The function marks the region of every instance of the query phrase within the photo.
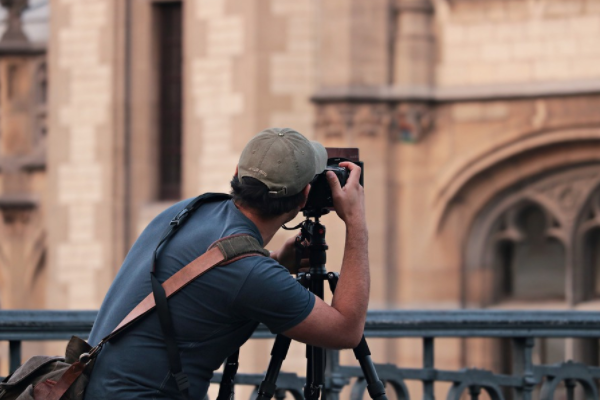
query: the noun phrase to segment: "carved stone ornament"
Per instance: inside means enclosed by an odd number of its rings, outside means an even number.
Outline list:
[[[316,129],[318,137],[328,138],[329,137],[342,137],[352,124],[352,115],[353,111],[351,105],[344,103],[332,104],[322,105],[317,108]]]
[[[533,187],[532,190],[538,193],[549,199],[552,203],[556,204],[561,211],[569,220],[575,218],[577,212],[581,207],[584,201],[588,198],[590,189],[595,186],[600,179],[600,169],[596,168],[594,169],[586,169],[579,171],[574,171],[556,176],[543,181]]]
[[[367,136],[372,137],[385,135],[389,130],[391,119],[389,108],[387,105],[379,103],[374,104],[368,104],[356,105],[353,117],[353,130],[360,136]]]
[[[21,15],[28,6],[28,0],[0,0],[0,4],[8,11],[7,27],[0,41],[5,42],[9,41],[12,42],[28,42],[28,39],[24,32],[23,33]]]
[[[434,125],[434,117],[433,112],[430,107],[424,104],[399,104],[395,110],[392,122],[392,135],[396,140],[411,143],[416,143],[432,130]]]

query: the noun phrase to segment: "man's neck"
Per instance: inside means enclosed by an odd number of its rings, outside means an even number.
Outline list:
[[[267,245],[281,226],[287,222],[287,216],[285,215],[273,218],[265,218],[260,216],[253,210],[249,208],[244,207],[234,202],[234,204],[238,209],[243,214],[255,224],[259,231],[263,240],[263,246],[266,247]]]

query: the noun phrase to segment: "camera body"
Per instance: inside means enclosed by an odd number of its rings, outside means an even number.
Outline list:
[[[326,175],[327,171],[331,171],[336,174],[341,186],[344,187],[351,172],[347,168],[339,167],[339,163],[345,161],[353,162],[361,167],[360,185],[364,186],[364,165],[362,161],[359,161],[359,152],[358,148],[326,148],[328,156],[327,166],[323,172],[315,176],[311,183],[311,187],[306,205],[302,210],[305,215],[325,214],[334,209],[331,189],[327,180]]]

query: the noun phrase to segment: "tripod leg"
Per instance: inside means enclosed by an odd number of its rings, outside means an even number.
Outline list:
[[[375,400],[387,400],[387,398],[384,385],[378,376],[371,358],[371,354],[365,339],[364,334],[358,346],[353,350],[363,372],[367,385],[367,389],[371,398]]]
[[[385,388],[382,382],[379,378],[371,358],[371,354],[364,336],[363,334],[361,341],[357,347],[353,349],[355,356],[359,362],[362,371],[367,384],[367,389],[371,398],[375,400],[387,400]],[[334,292],[339,278],[339,274],[330,272],[327,277],[331,291]]]
[[[277,335],[271,354],[271,359],[264,379],[259,386],[257,400],[268,400],[272,398],[276,392],[277,388],[276,383],[282,364],[286,357],[291,341],[291,339],[283,335]]]
[[[304,390],[304,396],[305,400],[318,400],[320,396],[322,386],[323,386],[325,364],[324,351],[322,348],[311,346],[307,346],[306,349],[307,366],[306,383]]]
[[[228,357],[226,361],[218,394],[217,400],[233,400],[234,392],[234,382],[235,376],[237,372],[239,364],[239,350]]]

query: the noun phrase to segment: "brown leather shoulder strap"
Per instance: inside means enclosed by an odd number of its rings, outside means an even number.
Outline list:
[[[213,243],[207,252],[203,254],[181,269],[162,284],[168,298],[179,291],[193,281],[218,265],[228,264],[239,259],[251,256],[268,256],[268,252],[262,248],[255,238],[249,235],[235,235],[223,238]],[[110,334],[100,342],[103,343],[111,339],[140,318],[155,308],[155,302],[153,293],[150,293],[132,310]],[[245,244],[242,246],[238,244]]]

